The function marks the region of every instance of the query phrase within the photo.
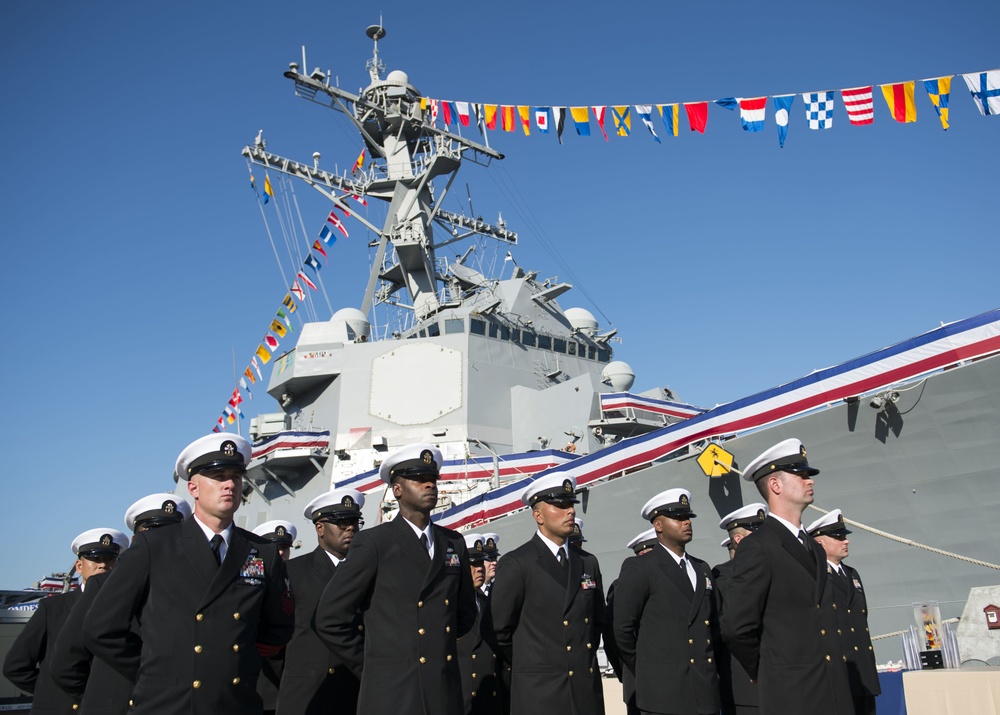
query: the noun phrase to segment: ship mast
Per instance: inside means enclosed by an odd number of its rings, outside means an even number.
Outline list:
[[[373,56],[366,64],[371,84],[357,96],[330,84],[328,75],[317,69],[307,76],[301,73],[295,62],[284,75],[293,81],[298,95],[345,114],[361,134],[373,164],[350,177],[333,174],[268,153],[262,140],[244,149],[243,154],[256,163],[304,180],[341,208],[344,200],[331,189],[381,199],[389,203],[385,224],[380,229],[353,213],[362,223],[380,237],[361,308],[368,315],[374,301],[384,302],[400,289],[408,292],[417,321],[429,318],[443,308],[437,289],[436,249],[476,233],[516,245],[517,235],[502,225],[494,226],[479,219],[444,211],[441,207],[467,150],[487,160],[504,158],[495,150],[433,125],[430,106],[401,70],[392,71],[383,79],[384,65],[379,57],[378,43],[387,33],[381,25],[372,25],[365,32],[374,42]],[[438,245],[434,244],[433,223],[443,226],[450,237]],[[389,244],[395,249],[395,263],[382,270]],[[445,187],[435,195],[433,180],[441,178]]]

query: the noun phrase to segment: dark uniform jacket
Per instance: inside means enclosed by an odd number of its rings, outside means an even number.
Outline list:
[[[479,607],[475,624],[471,630],[457,642],[458,658],[462,681],[464,711],[469,714],[482,715],[498,715],[503,712],[501,678],[498,659],[493,649],[495,641],[493,630],[490,598],[477,588],[476,594]]]
[[[318,546],[314,551],[291,560],[286,563],[296,602],[295,615],[295,631],[285,651],[285,660],[278,700],[278,715],[315,715],[333,713],[352,713],[356,711],[360,683],[357,677],[333,655],[316,633],[313,618],[322,594],[337,569],[326,551]]]
[[[633,672],[623,664],[614,634],[614,593],[618,583],[617,579],[608,587],[606,603],[606,616],[602,634],[605,653],[616,676],[622,685],[623,700],[626,706],[626,712],[630,715],[639,712],[636,703],[635,677]]]
[[[881,691],[867,619],[867,605],[860,576],[852,567],[842,563],[846,577],[833,572],[829,574],[838,604],[846,604],[846,608],[838,607],[838,612],[842,617],[840,626],[843,632],[852,695],[856,698],[879,695]]]
[[[641,711],[685,715],[719,713],[720,703],[716,660],[713,644],[718,636],[718,624],[713,581],[708,563],[688,555],[687,559],[695,571],[695,589],[691,587],[690,579],[661,544],[646,553],[626,559],[623,563],[614,596],[614,636],[623,664],[635,673],[636,703]]]
[[[783,524],[770,515],[761,527],[741,541],[735,557],[733,574],[727,589],[722,621],[722,631],[732,653],[757,682],[761,715],[784,715],[791,713],[846,715],[853,712],[847,676],[846,659],[840,637],[837,633],[836,606],[827,574],[825,553],[811,537],[807,540],[812,556]]]
[[[284,566],[275,544],[234,526],[225,560],[217,567],[209,542],[193,517],[174,527],[137,534],[130,549],[126,550],[87,614],[83,631],[89,649],[136,683],[133,693],[134,715],[179,713],[205,715],[261,713],[262,705],[255,686],[261,665],[257,645],[273,650],[285,644],[292,634],[294,605]],[[141,642],[129,629],[134,616],[141,623]]]
[[[736,705],[741,710],[758,707],[757,686],[751,680],[742,664],[733,656],[724,642],[720,640],[716,645],[716,652],[720,681],[720,693],[723,706],[723,713],[736,712]],[[716,585],[716,602],[720,617],[724,614],[726,597],[735,562],[731,560],[717,565],[712,571]]]
[[[500,560],[492,596],[492,612],[497,640],[503,658],[511,664],[510,711],[512,715],[591,715],[604,713],[603,692],[596,654],[599,645],[605,607],[602,578],[596,557],[582,550],[569,549],[568,570],[564,569],[537,533],[529,542],[508,553]]]
[[[43,598],[39,601],[37,609],[12,645],[4,661],[2,674],[19,689],[33,694],[31,713],[49,715],[73,712],[74,699],[58,688],[50,676],[50,662],[57,638],[72,608],[82,595],[80,591],[71,591]]]
[[[50,672],[53,681],[79,705],[78,715],[122,715],[127,712],[133,683],[102,660],[94,658],[86,646],[83,632],[85,617],[110,573],[101,573],[88,579],[85,590],[70,613],[59,635],[51,661]]]
[[[464,539],[456,532],[433,524],[432,529],[435,552],[432,562],[411,526],[399,515],[393,521],[358,532],[344,561],[340,564],[321,597],[315,615],[316,632],[338,658],[361,680],[358,712],[367,715],[458,715],[462,713],[461,679],[457,659],[456,639],[471,630],[476,618],[476,601]],[[363,633],[355,621],[359,610],[364,618]]]

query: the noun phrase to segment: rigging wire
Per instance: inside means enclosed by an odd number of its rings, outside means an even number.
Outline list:
[[[286,286],[290,285],[284,270],[274,239],[260,195],[255,188],[255,193],[258,205],[268,238],[278,266],[279,271]],[[247,164],[251,178],[253,178],[251,162],[248,159]]]
[[[294,204],[300,228],[302,232],[306,254],[311,256],[312,245],[309,241],[309,235],[305,227],[298,201],[294,188],[294,184],[289,181],[289,187],[291,199]],[[329,310],[331,317],[333,313],[333,308],[325,287],[325,283],[318,269],[314,272]]]

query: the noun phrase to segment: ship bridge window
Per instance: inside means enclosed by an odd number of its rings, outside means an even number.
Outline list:
[[[510,340],[513,342],[520,342],[520,331],[517,329],[510,329]]]
[[[498,325],[491,322],[489,326],[489,337],[494,338],[498,337]]]
[[[588,358],[594,360],[592,359],[596,359],[597,355],[597,351],[596,347],[592,346],[588,346]]]
[[[551,340],[550,336],[542,335],[538,335],[538,346],[539,348],[548,350],[551,349]]]
[[[440,328],[437,323],[433,323],[428,325],[427,332],[429,337],[436,337],[440,335]]]
[[[464,333],[464,319],[445,319],[445,334],[455,334]]]
[[[598,351],[598,356],[597,358],[599,362],[605,362],[605,363],[610,361],[610,350],[605,348]]]
[[[505,340],[510,340],[510,331],[509,327],[505,325],[500,325],[500,339]]]
[[[553,342],[553,351],[565,354],[566,352],[566,340],[557,338]]]
[[[470,321],[470,333],[480,335],[486,335],[486,324],[484,321],[473,318]]]
[[[521,341],[523,345],[530,347],[534,347],[536,344],[536,337],[534,333],[525,330],[522,333]]]
[[[426,337],[426,332],[424,329],[420,329],[422,330],[419,330],[419,337],[422,338]]]
[[[570,341],[567,345],[567,354],[574,356],[577,354],[577,343]]]

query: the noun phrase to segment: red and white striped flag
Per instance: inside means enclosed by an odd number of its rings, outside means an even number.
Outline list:
[[[868,86],[841,90],[845,107],[848,113],[850,124],[855,125],[867,125],[873,123],[873,105],[872,86]]]
[[[313,290],[318,290],[317,286],[300,270],[297,274],[297,279],[301,280]]]

